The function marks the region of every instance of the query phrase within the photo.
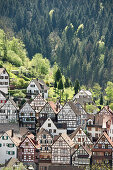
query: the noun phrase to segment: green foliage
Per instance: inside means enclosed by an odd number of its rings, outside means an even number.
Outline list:
[[[103,105],[103,95],[101,93],[100,100],[100,105]]]
[[[112,102],[113,98],[113,83],[109,81],[107,82],[107,86],[105,90],[107,96],[107,100],[110,102]]]
[[[25,98],[27,96],[21,91],[20,91],[16,93],[12,96],[19,98]]]
[[[59,82],[59,79],[60,81],[62,77],[60,69],[58,67],[58,71],[57,69],[55,76],[55,81],[58,82]]]
[[[55,90],[57,87],[57,82],[55,80],[54,85]]]
[[[70,82],[69,78],[66,78],[65,83],[65,88],[71,87],[70,86]]]
[[[62,77],[59,81],[58,85],[58,89],[61,90],[63,90],[64,86],[63,84]]]
[[[12,169],[19,170],[27,170],[26,166],[25,166],[21,163],[17,166],[19,167],[12,168],[14,167],[7,167],[1,169],[3,170],[14,170]]]
[[[76,80],[75,83],[74,88],[75,94],[77,94],[80,88],[80,85],[78,80]]]
[[[91,165],[90,170],[111,170],[111,168],[109,164],[110,163],[106,163],[106,165],[103,161],[102,163],[98,163]]]
[[[101,88],[99,84],[98,83],[94,83],[94,85],[92,89],[93,91],[93,97],[97,100],[100,96],[101,92]]]
[[[18,65],[22,64],[27,68],[30,63],[26,56],[26,51],[22,42],[22,41],[25,43],[29,58],[32,58],[36,53],[40,53],[45,57],[50,60],[52,65],[56,61],[61,68],[62,73],[70,78],[73,82],[77,79],[79,79],[81,85],[93,86],[95,82],[99,83],[104,89],[108,80],[113,81],[113,57],[112,59],[113,51],[113,24],[112,1],[99,0],[91,1],[93,0],[80,1],[73,1],[75,0],[65,1],[63,4],[61,0],[52,1],[54,0],[44,1],[36,0],[29,2],[29,0],[24,1],[10,0],[5,1],[1,0],[0,3],[0,27],[7,33],[7,37],[2,30],[0,33],[0,56],[2,56],[2,60],[6,61],[8,56],[10,58],[10,62],[12,63],[11,59],[8,53],[9,49],[12,53],[15,61],[14,63],[17,67],[17,60],[20,61]],[[29,77],[35,76],[36,71],[32,68],[29,72]],[[39,73],[45,75],[47,67],[41,67]],[[15,35],[22,40],[21,41],[13,37]],[[8,41],[8,37],[11,37],[9,43]],[[15,56],[18,56],[16,61]]]

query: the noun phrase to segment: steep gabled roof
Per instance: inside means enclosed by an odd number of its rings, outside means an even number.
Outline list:
[[[49,131],[43,128],[42,127],[38,133],[37,132],[37,137],[40,137],[38,136],[44,133],[44,132],[51,136],[53,139],[53,135],[50,133],[49,132]]]
[[[9,130],[5,132],[14,144],[17,146],[19,145],[21,141],[20,140],[14,133],[12,138],[11,136],[12,134],[12,130]]]
[[[30,104],[29,100],[28,102],[27,100],[21,107],[19,112],[24,108],[27,103],[29,106],[30,108],[31,106],[31,108],[35,113],[35,111]]]
[[[73,97],[73,101],[78,98],[79,98],[80,95],[85,96],[87,96],[92,97],[92,93],[90,91],[82,89],[83,90],[81,90]]]
[[[7,73],[9,75],[6,69],[2,67],[1,69],[0,67],[0,74],[5,70]]]
[[[73,137],[76,136],[77,132],[81,129],[84,130],[79,126],[80,127],[76,128],[76,130],[69,135],[70,139],[71,139],[75,138]]]
[[[69,101],[68,103],[71,108],[76,115],[80,115],[80,112],[72,101]]]
[[[48,90],[49,88],[45,83],[43,80],[39,79],[33,79],[34,83],[35,83],[39,90]]]
[[[22,143],[26,140],[27,137],[28,139],[36,149],[39,149],[40,148],[40,144],[38,144],[38,142],[34,140],[32,134],[27,136],[23,139],[24,140],[20,142],[19,147],[20,147]]]
[[[3,103],[5,104],[1,106],[1,108],[5,106],[6,105],[9,100],[15,108],[18,109],[18,107],[17,107],[15,102],[9,97],[6,102],[6,103]]]
[[[91,158],[92,152],[87,145],[83,146],[85,145],[80,145],[78,149],[74,151],[73,155],[82,147],[87,153]]]
[[[65,141],[71,148],[75,146],[74,142],[72,141],[66,133],[62,133],[61,136]]]
[[[54,109],[52,108],[49,102],[46,102],[42,109],[40,110],[40,114],[44,108],[45,110],[45,108],[48,104],[54,113],[55,113]]]
[[[41,100],[43,100],[46,104],[47,101],[39,94],[37,95],[36,95],[34,99],[29,103],[31,104],[34,100],[35,102],[36,98],[41,98]]]
[[[99,138],[94,145],[94,148],[96,146],[103,136],[104,136],[111,145],[113,148],[113,143],[110,138],[105,131]]]

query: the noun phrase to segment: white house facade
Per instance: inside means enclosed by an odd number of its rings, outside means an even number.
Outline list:
[[[13,158],[17,158],[17,147],[21,141],[14,135],[12,130],[10,130],[6,132],[1,136],[0,141],[0,164],[3,164],[7,161],[12,157]]]
[[[57,135],[64,133],[67,133],[67,129],[58,129],[50,118],[48,118],[41,127],[40,130],[43,129],[41,128],[48,130],[46,131],[50,131],[48,132],[54,136]]]
[[[27,88],[27,94],[31,96],[31,98],[35,98],[35,96],[39,94],[45,99],[49,98],[48,97],[48,89],[49,89],[46,84],[45,84],[43,80],[37,79],[33,79],[30,83]]]
[[[6,94],[8,94],[9,80],[9,75],[5,68],[0,68],[0,90]]]

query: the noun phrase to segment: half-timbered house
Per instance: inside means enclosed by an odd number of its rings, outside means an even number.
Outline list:
[[[69,138],[67,134],[64,133],[64,134],[59,135],[59,136],[56,140],[52,146],[52,164],[66,164],[64,165],[68,164],[67,165],[71,164],[71,157],[74,151],[74,147],[75,145],[73,141]]]
[[[81,104],[77,102],[76,104],[75,102],[76,109],[78,110],[77,114],[78,112],[77,117],[77,126],[82,126],[85,130],[87,119],[87,113],[84,109]]]
[[[9,80],[9,75],[5,68],[0,68],[0,91],[5,92],[3,93],[8,94]]]
[[[113,144],[111,140],[107,134],[106,133],[105,131],[99,138],[92,149],[92,163],[95,164],[98,162],[98,163],[102,163],[102,162],[106,164],[107,164],[109,163],[112,167],[113,165]]]
[[[33,136],[28,136],[30,135],[26,136],[26,138],[24,138],[24,140],[19,144],[18,149],[18,157],[19,161],[27,163],[31,162],[38,163],[39,159],[39,152],[40,146],[36,140],[34,140]]]
[[[77,148],[81,145],[85,145],[83,146],[87,145],[90,149],[91,148],[93,147],[93,143],[90,139],[86,134],[82,128],[80,127],[78,127],[73,133],[69,135],[70,139],[75,143],[75,148]]]
[[[56,119],[56,113],[51,106],[52,105],[48,102],[47,102],[42,109],[39,114],[39,121],[38,119],[40,128],[43,124],[47,119],[47,118],[51,118],[51,121],[52,119],[55,123]]]
[[[74,131],[76,129],[77,125],[77,114],[79,114],[79,112],[76,107],[74,103],[70,101],[66,103],[65,103],[61,110],[59,112],[57,116],[58,120],[58,123],[66,123],[67,125],[67,130],[70,131]]]
[[[110,110],[109,106],[104,106],[96,115],[95,113],[93,120],[90,121],[89,119],[87,122],[86,129],[88,133],[92,138],[94,142],[97,141],[97,140],[101,135],[104,131],[108,133],[111,139],[112,139],[112,121],[113,113],[111,109]]]
[[[81,90],[73,97],[73,101],[76,102],[78,102],[82,104],[83,105],[86,103],[92,103],[92,93],[90,91],[82,89],[83,90]]]
[[[37,119],[38,119],[38,115],[42,108],[43,108],[47,101],[39,94],[32,100],[32,102],[30,104],[34,110],[35,110]]]
[[[1,105],[0,112],[0,123],[17,122],[18,118],[18,109],[15,102],[14,102],[10,97],[2,107]]]
[[[63,126],[64,124],[63,125],[61,124],[59,125],[58,123],[54,123],[51,119],[52,118],[48,118],[40,128],[41,131],[42,128],[45,129],[50,132],[53,136],[58,135],[63,133],[67,133],[66,123],[65,126]],[[58,127],[60,128],[57,128]]]
[[[36,127],[36,112],[34,110],[28,102],[26,102],[20,110],[19,113],[19,123],[21,127],[27,127],[31,132],[35,133]]]
[[[53,136],[46,130],[42,128],[37,134],[37,138],[38,144],[39,142],[41,147],[40,148],[40,159],[42,160],[46,160],[51,161],[51,151],[52,153],[51,147],[53,143]]]
[[[33,98],[35,98],[35,96],[39,94],[42,95],[43,98],[46,99],[48,98],[48,89],[49,89],[47,85],[45,84],[43,80],[36,78],[38,79],[32,79],[30,83],[27,88],[27,95]]]
[[[76,150],[75,151],[72,156],[72,165],[77,167],[81,167],[82,169],[82,167],[87,168],[89,167],[91,161],[91,157],[92,153],[90,149],[89,150],[89,146],[88,148],[86,144],[86,146],[80,145],[78,149]]]
[[[17,136],[13,133],[13,130],[9,130],[7,131],[1,135],[0,140],[0,164],[5,164],[5,162],[7,162],[11,157],[13,158],[17,158],[17,148],[20,142],[21,142]]]

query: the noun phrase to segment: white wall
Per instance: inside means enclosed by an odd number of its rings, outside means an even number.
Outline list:
[[[53,122],[50,118],[48,118],[41,127],[40,129],[43,128],[49,131],[49,133],[51,129],[52,132],[50,133],[54,136],[55,135],[59,135],[61,133],[67,133],[67,130],[65,129],[57,129],[57,128]],[[48,127],[48,124],[51,124],[51,127]],[[56,133],[53,131],[56,130]]]
[[[9,137],[8,138],[7,140],[3,140],[1,136],[0,140],[0,144],[2,144],[2,147],[0,147],[0,164],[4,164],[6,161],[12,157],[13,158],[17,158],[17,148],[14,144],[14,148],[13,146],[12,148],[7,146],[7,144],[13,144],[13,143]],[[9,151],[13,151],[16,153],[13,155],[9,155],[7,152]],[[4,135],[5,136],[7,136],[6,132]]]
[[[8,94],[9,80],[9,76],[7,72],[4,73],[6,74],[2,73],[1,72],[0,76],[3,76],[3,79],[0,78],[0,82],[2,82],[4,84],[0,84],[0,90],[4,92],[6,94]],[[8,79],[4,78],[7,76],[8,76]],[[7,84],[4,83],[7,82]]]

